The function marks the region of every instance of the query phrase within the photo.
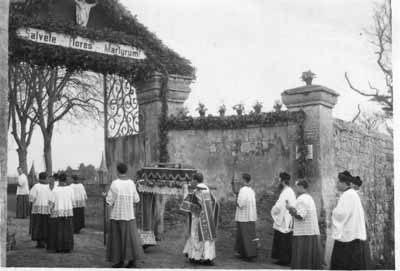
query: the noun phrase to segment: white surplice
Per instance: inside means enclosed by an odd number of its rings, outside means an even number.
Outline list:
[[[281,193],[277,201],[274,205],[271,210],[271,215],[274,221],[273,225],[273,229],[274,229],[282,233],[288,233],[292,230],[291,228],[293,220],[292,217],[286,207],[286,202],[288,202],[290,206],[295,206],[296,196],[292,188],[288,186],[286,186]]]

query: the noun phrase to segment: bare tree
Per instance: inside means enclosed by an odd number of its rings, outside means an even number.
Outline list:
[[[380,112],[362,112],[355,122],[357,124],[361,126],[367,130],[368,132],[377,130],[382,126],[386,124],[386,116]]]
[[[35,91],[37,82],[36,77],[36,71],[25,63],[9,64],[9,118],[8,120],[11,127],[11,133],[18,147],[17,150],[19,162],[19,165],[25,173],[28,173],[27,157],[29,144],[30,145],[34,129],[36,125],[37,117],[34,110],[34,103]]]
[[[36,121],[39,126],[42,133],[44,146],[43,150],[46,169],[48,173],[52,173],[52,141],[55,124],[64,119],[69,113],[73,118],[82,119],[86,116],[97,114],[98,111],[94,102],[101,95],[101,91],[97,91],[92,84],[93,81],[88,73],[74,73],[58,67],[52,68],[35,67],[37,70],[39,86],[35,92],[35,103],[34,110],[37,117]]]
[[[356,92],[366,97],[370,97],[372,101],[376,102],[381,105],[382,110],[383,110],[388,118],[392,118],[393,114],[393,79],[391,55],[392,55],[392,15],[391,0],[385,0],[381,5],[376,6],[373,18],[373,26],[372,30],[366,30],[367,35],[371,38],[371,42],[377,50],[376,49],[377,63],[384,76],[386,85],[385,89],[379,89],[369,82],[368,81],[369,89],[367,90],[363,90],[353,85],[347,73],[345,73],[345,78],[350,88]]]

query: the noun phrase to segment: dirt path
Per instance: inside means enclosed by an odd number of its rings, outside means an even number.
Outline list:
[[[65,254],[49,253],[44,249],[39,249],[35,248],[36,243],[30,240],[28,233],[29,219],[14,219],[10,228],[16,228],[16,250],[7,252],[7,267],[94,267],[109,267],[112,265],[105,261],[105,248],[103,245],[103,237],[102,232],[86,228],[79,234],[74,236],[75,247],[72,253]],[[238,259],[233,256],[234,228],[226,228],[219,231],[219,235],[217,243],[217,258],[213,267],[199,266],[192,265],[186,261],[181,252],[185,241],[182,235],[183,229],[183,225],[169,225],[165,234],[164,239],[155,246],[147,249],[143,260],[138,263],[138,267],[143,268],[213,268],[236,269],[281,269],[282,267],[271,264],[271,260],[265,256],[270,253],[267,248],[270,244],[271,235],[261,239],[261,248],[259,251],[259,256],[255,262],[248,262]],[[9,217],[15,217],[15,211],[13,210],[14,202],[10,198],[9,205]]]

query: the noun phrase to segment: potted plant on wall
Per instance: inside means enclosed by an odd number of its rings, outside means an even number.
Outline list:
[[[184,118],[188,116],[189,112],[188,108],[186,106],[184,107],[179,108],[178,112],[177,113],[177,117],[182,118]]]
[[[200,116],[201,117],[205,117],[205,112],[206,114],[207,109],[203,103],[199,103],[197,108],[196,111],[198,111]]]
[[[311,85],[312,83],[312,81],[315,77],[316,79],[316,74],[315,74],[310,70],[303,72],[300,78],[302,78],[300,79],[306,83],[306,85]]]
[[[256,102],[253,106],[254,112],[256,114],[260,114],[262,109],[262,105],[263,106],[261,102],[257,101]]]
[[[223,104],[219,107],[218,111],[220,116],[223,117],[224,117],[226,112],[226,108],[225,104]]]
[[[279,100],[276,100],[273,107],[276,113],[277,112],[281,112],[282,104]]]
[[[232,107],[236,112],[238,116],[241,116],[242,115],[244,111],[244,107],[243,103],[239,103]]]

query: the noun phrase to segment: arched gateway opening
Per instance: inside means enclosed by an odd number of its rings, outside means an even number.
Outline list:
[[[17,66],[22,64],[32,69],[53,71],[57,69],[69,73],[88,71],[97,74],[101,79],[102,84],[96,86],[102,95],[99,102],[103,104],[105,158],[102,168],[107,173],[100,180],[103,191],[116,175],[116,164],[121,161],[129,165],[129,176],[134,177],[139,169],[155,163],[169,162],[165,150],[166,131],[162,128],[167,116],[178,111],[190,93],[189,86],[195,76],[195,70],[191,63],[167,47],[116,0],[98,0],[94,1],[84,0],[39,0],[27,1],[11,1],[9,23],[9,65]],[[151,209],[159,210],[148,227],[148,231],[157,235],[151,237],[150,244],[163,232],[163,209],[166,202],[161,194],[149,199],[142,195],[143,202],[149,202]],[[51,157],[45,157],[46,170],[51,173]]]

